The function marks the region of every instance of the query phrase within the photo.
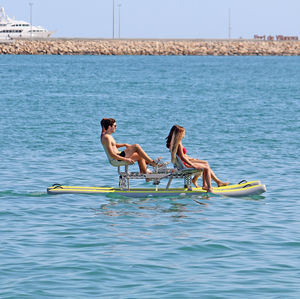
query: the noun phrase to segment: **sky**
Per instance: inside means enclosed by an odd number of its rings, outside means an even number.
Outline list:
[[[274,35],[300,36],[300,0],[163,0],[115,0],[115,38],[119,38],[119,32],[121,38],[229,38],[229,10],[231,17],[231,38],[253,38],[254,34],[263,35]],[[113,0],[0,0],[0,7],[4,7],[7,15],[18,20],[30,21],[30,7],[29,2],[33,3],[32,8],[32,15],[33,25],[40,25],[51,31],[56,31],[53,37],[113,38]],[[119,11],[120,13],[120,33],[119,30]]]

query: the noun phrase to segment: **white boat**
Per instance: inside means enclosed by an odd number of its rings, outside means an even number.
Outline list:
[[[0,10],[0,39],[8,39],[6,40],[17,38],[49,38],[53,32],[51,32],[44,28],[40,26],[34,26],[27,22],[23,21],[18,21],[13,18],[10,18],[7,16],[3,7],[1,7]]]

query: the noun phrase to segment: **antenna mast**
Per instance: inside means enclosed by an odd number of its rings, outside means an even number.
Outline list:
[[[232,29],[231,20],[231,10],[229,7],[228,16],[228,38],[231,39],[231,33]]]

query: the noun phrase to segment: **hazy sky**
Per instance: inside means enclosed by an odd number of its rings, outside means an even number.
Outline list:
[[[128,38],[228,38],[228,21],[229,9],[231,10],[232,38],[252,38],[254,34],[265,35],[274,35],[278,34],[300,36],[300,0],[165,0],[115,0],[115,36],[118,37],[119,31],[118,15],[119,11],[118,5],[120,2],[121,22],[121,37]],[[30,21],[30,9],[29,2],[33,2],[33,24],[45,27],[49,30],[57,30],[54,37],[93,37],[112,38],[112,6],[113,0],[33,0],[29,1],[21,0],[0,0],[0,6],[3,6],[10,17],[14,16],[18,20]]]

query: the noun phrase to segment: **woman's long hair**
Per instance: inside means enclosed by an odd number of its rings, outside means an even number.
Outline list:
[[[169,134],[167,138],[166,136],[166,145],[169,149],[171,153],[171,159],[172,163],[175,163],[176,159],[177,152],[179,144],[181,141],[183,137],[183,135],[185,131],[184,127],[178,125],[174,125],[171,129]]]

